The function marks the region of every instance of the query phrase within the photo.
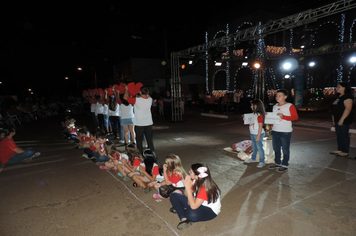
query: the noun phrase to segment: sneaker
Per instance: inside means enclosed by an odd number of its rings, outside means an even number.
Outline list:
[[[123,180],[126,181],[132,180],[131,179],[131,178],[126,176],[125,176]]]
[[[284,166],[282,166],[278,168],[277,167],[276,171],[282,173],[288,170],[288,168]]]
[[[94,163],[98,166],[105,165],[105,162],[96,162]]]
[[[253,163],[257,161],[255,160],[254,160],[250,158],[250,159],[244,161],[244,163]]]
[[[120,140],[119,143],[124,144],[126,142],[124,140]]]
[[[40,156],[42,154],[40,152],[36,152],[33,156],[33,158]]]
[[[86,154],[82,154],[82,157],[86,157],[84,158],[89,159],[88,155]]]
[[[265,163],[259,163],[257,166],[257,168],[261,168],[265,166]]]
[[[275,169],[280,167],[280,165],[276,164],[271,164],[273,165],[269,165],[268,168],[269,169]]]
[[[181,230],[185,229],[189,227],[193,224],[191,221],[187,220],[180,222],[177,227],[180,231]]]

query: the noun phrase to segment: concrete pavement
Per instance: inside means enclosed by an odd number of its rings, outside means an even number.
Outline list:
[[[182,232],[175,228],[179,221],[176,215],[169,212],[170,205],[169,201],[156,202],[152,197],[153,191],[146,195],[143,190],[132,186],[132,181],[124,182],[112,172],[101,170],[92,162],[81,157],[82,150],[74,149],[72,144],[62,139],[59,133],[60,119],[55,118],[34,122],[23,127],[15,138],[20,147],[31,146],[43,154],[33,162],[6,166],[0,177],[0,216],[1,220],[0,235],[168,235],[355,235],[356,185],[356,161],[327,154],[336,148],[335,134],[327,129],[327,115],[306,114],[304,119],[300,112],[300,121],[295,123],[292,139],[290,169],[285,173],[281,174],[265,168],[259,169],[253,164],[244,164],[235,154],[224,151],[225,147],[249,137],[248,129],[237,116],[224,119],[203,116],[194,112],[187,112],[184,122],[174,123],[165,122],[161,117],[155,117],[154,136],[158,158],[163,162],[165,156],[170,153],[178,154],[182,159],[184,168],[188,171],[191,164],[202,161],[209,165],[214,179],[222,191],[222,211],[217,218],[211,221],[197,223]],[[87,116],[78,115],[76,119],[78,124],[91,122]],[[355,149],[351,148],[350,155],[356,155]]]

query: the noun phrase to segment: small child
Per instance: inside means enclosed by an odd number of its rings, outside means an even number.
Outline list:
[[[115,143],[114,143],[111,141],[106,141],[104,145],[105,145],[105,147],[107,154],[109,160],[105,162],[105,164],[104,165],[100,165],[99,168],[103,170],[112,170],[117,171],[117,164],[118,158],[117,154],[120,155],[116,149]]]
[[[251,102],[251,108],[253,112],[254,116],[253,117],[253,122],[249,127],[250,135],[252,146],[252,154],[251,158],[245,161],[245,163],[251,163],[256,162],[257,151],[258,152],[260,157],[259,163],[256,167],[261,168],[266,165],[265,164],[265,155],[263,147],[263,140],[265,132],[263,127],[265,115],[264,106],[261,100],[257,99]]]
[[[275,169],[279,172],[284,172],[288,170],[289,161],[290,157],[290,143],[292,132],[292,121],[298,120],[298,115],[295,107],[293,104],[286,102],[288,95],[288,90],[282,89],[277,91],[276,96],[276,100],[278,103],[273,106],[273,112],[277,114],[280,118],[279,123],[273,125],[272,130],[272,139],[273,147],[275,154],[275,164],[269,165],[267,169]],[[281,161],[281,147],[283,152],[283,161]]]
[[[168,156],[167,155],[165,162],[163,166],[163,171],[164,181],[154,184],[154,188],[158,191],[161,186],[166,185],[172,185],[175,189],[174,193],[175,192],[177,192],[182,193],[182,189],[184,192],[184,185],[183,181],[187,175],[183,167],[180,159],[178,155],[172,154]],[[160,193],[156,193],[152,195],[154,199],[155,197],[156,201],[158,201],[165,198],[160,195]]]
[[[139,186],[145,189],[145,193],[149,193],[150,189],[154,187],[154,184],[158,182],[158,181],[162,181],[164,180],[162,168],[159,168],[160,164],[158,163],[157,162],[157,157],[156,157],[154,152],[149,149],[146,149],[143,154],[145,167],[140,166],[139,168],[141,173],[141,175],[135,175],[134,174],[133,179],[138,187]]]
[[[105,162],[109,160],[107,155],[106,152],[105,145],[104,145],[107,140],[105,132],[101,130],[101,131],[96,132],[95,151],[93,151],[93,147],[92,146],[89,148],[84,148],[84,152],[86,153],[88,157],[85,158],[92,159],[92,157],[96,157],[96,161],[95,161],[97,165],[103,165],[104,163]]]
[[[84,125],[81,129],[80,128],[76,137],[77,140],[76,145],[77,143],[77,148],[81,149],[82,148],[89,148],[90,146],[90,134]]]
[[[96,131],[92,131],[94,132],[90,132],[90,138],[89,147],[84,148],[83,150],[85,154],[81,155],[84,157],[88,159],[90,159],[95,158],[94,153],[96,149],[95,144],[96,146],[97,141],[96,136]]]
[[[140,166],[144,166],[143,157],[139,151],[134,144],[130,144],[126,146],[126,150],[128,158],[129,159],[123,158],[121,158],[120,161],[122,163],[121,167],[119,164],[117,167],[119,171],[124,177],[124,181],[128,181],[135,175],[140,175]]]

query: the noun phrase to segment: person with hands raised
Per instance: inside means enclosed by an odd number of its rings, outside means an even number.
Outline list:
[[[188,176],[186,176],[183,182],[185,187],[185,195],[177,192],[173,192],[170,197],[172,207],[169,212],[176,213],[181,221],[178,225],[177,228],[181,230],[190,227],[195,222],[212,220],[220,213],[221,207],[220,197],[221,193],[219,188],[211,177],[209,167],[201,163],[197,163],[192,165]]]

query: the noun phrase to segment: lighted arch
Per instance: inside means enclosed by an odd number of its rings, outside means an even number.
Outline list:
[[[215,90],[227,90],[226,85],[226,76],[227,70],[225,69],[222,69],[218,70],[214,73],[212,83],[212,88],[213,92]],[[215,82],[217,74],[221,72],[224,72],[225,74],[225,78],[224,76],[225,80],[224,83],[220,83],[223,84],[225,85],[225,88],[223,89],[219,87],[220,88],[216,88],[216,86]]]
[[[314,32],[315,32],[315,37],[313,39],[313,45],[315,46],[317,35],[319,33],[318,30],[322,27],[327,25],[330,24],[335,25],[333,26],[337,27],[338,33],[339,31],[339,37],[340,35],[340,27],[336,22],[332,21],[329,21],[325,22],[321,24],[316,28]],[[340,37],[338,40],[340,41]]]

